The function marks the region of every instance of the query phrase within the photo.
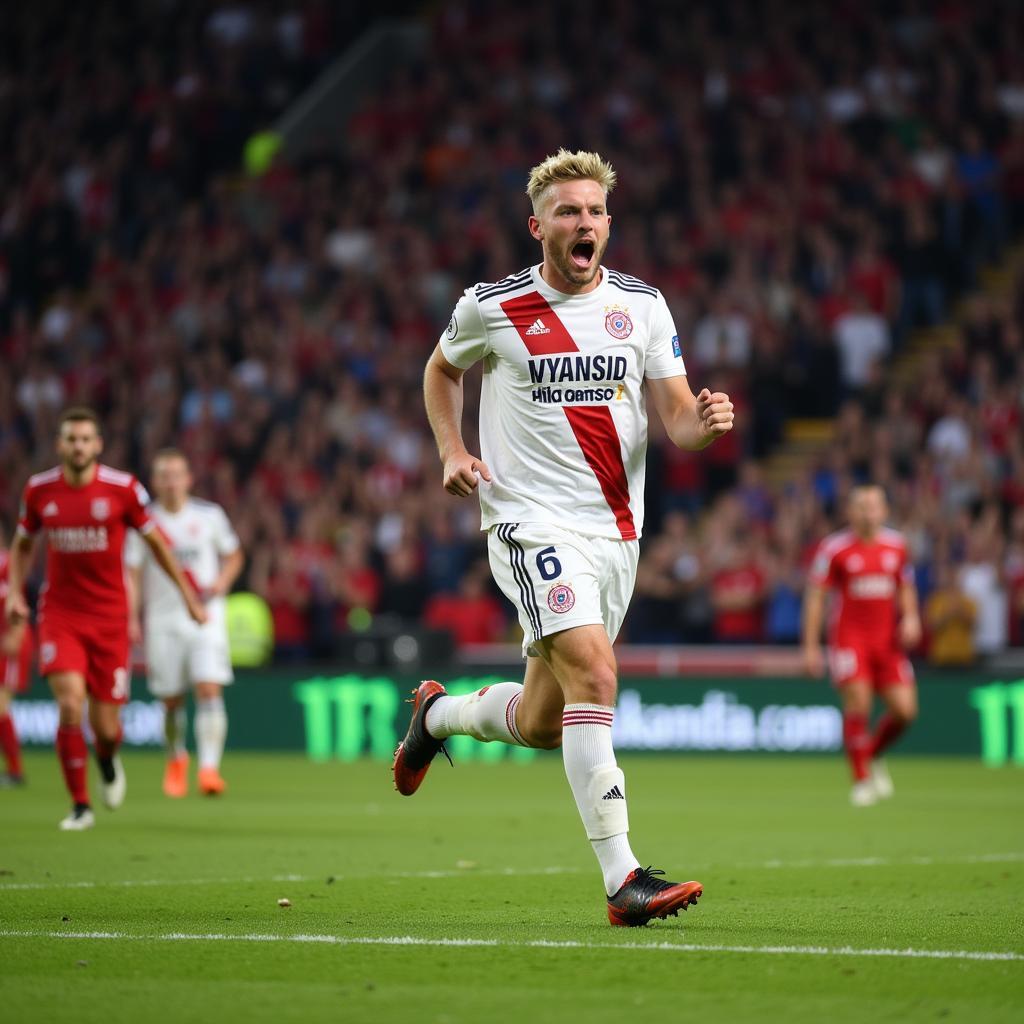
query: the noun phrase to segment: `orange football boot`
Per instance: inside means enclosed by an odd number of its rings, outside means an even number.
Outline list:
[[[182,753],[166,762],[162,788],[165,795],[170,798],[184,798],[188,792],[188,775],[189,757],[188,753]]]
[[[674,883],[653,876],[665,875],[663,871],[647,868],[635,868],[617,892],[607,900],[609,922],[615,926],[642,926],[655,917],[662,919],[670,915],[677,916],[679,909],[686,910],[689,905],[696,905],[699,897],[703,894],[703,885],[697,881]]]
[[[198,783],[201,794],[211,796],[222,795],[227,790],[227,785],[217,768],[211,768],[200,768],[198,774]]]

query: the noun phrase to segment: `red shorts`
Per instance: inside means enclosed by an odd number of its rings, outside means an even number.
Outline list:
[[[31,682],[31,667],[34,648],[32,629],[28,627],[25,631],[23,642],[17,655],[5,658],[0,654],[0,688],[12,693],[21,693],[28,690]]]
[[[831,676],[835,685],[841,687],[853,681],[869,682],[876,691],[890,686],[914,684],[915,678],[912,665],[903,651],[889,647],[881,648],[853,643],[829,647],[829,660]]]
[[[123,704],[128,700],[130,688],[130,650],[127,622],[98,620],[59,614],[47,610],[41,617],[39,625],[39,671],[43,676],[64,672],[79,672],[85,677],[87,691],[92,698],[108,703]]]

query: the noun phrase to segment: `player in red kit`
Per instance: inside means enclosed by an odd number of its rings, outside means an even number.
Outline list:
[[[71,812],[60,824],[61,830],[74,831],[90,828],[94,823],[86,780],[87,748],[81,727],[86,696],[106,805],[113,810],[123,802],[126,786],[124,771],[116,754],[122,737],[119,707],[128,700],[130,664],[128,633],[128,610],[123,555],[127,527],[141,532],[161,567],[174,581],[184,598],[190,614],[198,623],[206,620],[203,607],[149,517],[146,491],[134,477],[98,463],[103,444],[97,416],[89,409],[70,409],[61,416],[56,448],[62,465],[31,477],[23,494],[21,514],[9,565],[9,589],[5,604],[7,622],[15,626],[26,621],[29,613],[23,590],[37,532],[46,530],[48,555],[45,584],[41,592],[38,613],[39,664],[52,689],[60,711],[56,749],[73,804]]]
[[[845,747],[853,774],[852,804],[866,807],[892,795],[894,786],[880,754],[903,733],[917,715],[917,694],[913,671],[906,653],[920,642],[921,632],[917,593],[903,535],[884,526],[888,513],[885,494],[879,486],[858,486],[851,492],[848,510],[850,527],[823,540],[814,558],[804,605],[803,651],[806,668],[812,676],[820,676],[825,668],[820,639],[828,590],[835,592],[828,632],[830,673],[842,699]],[[880,696],[886,708],[873,733],[868,730],[874,693]]]
[[[0,787],[5,788],[22,785],[24,781],[22,771],[20,745],[11,711],[11,701],[15,695],[27,689],[30,683],[33,642],[31,627],[26,621],[8,626],[6,622],[0,622],[0,750],[4,756],[6,772],[0,776]],[[4,546],[4,538],[0,535],[0,601],[5,601],[8,593],[8,573],[9,555]]]

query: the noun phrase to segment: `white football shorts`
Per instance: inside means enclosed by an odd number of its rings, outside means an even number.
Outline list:
[[[158,623],[147,623],[145,637],[148,688],[153,697],[168,698],[185,694],[193,684],[200,682],[227,685],[234,679],[226,630],[222,622],[210,623],[201,628],[189,623],[187,628],[161,628]]]
[[[538,640],[564,630],[582,625],[603,624],[611,641],[615,640],[624,620],[634,588],[640,542],[590,536],[543,523],[507,523],[494,526],[488,532],[488,552],[491,571],[499,587],[516,608],[524,634],[523,656],[536,655],[533,644]]]

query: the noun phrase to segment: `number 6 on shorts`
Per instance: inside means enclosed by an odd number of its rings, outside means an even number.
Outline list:
[[[536,560],[537,568],[541,578],[547,581],[554,579],[562,574],[562,565],[555,553],[556,550],[554,546],[549,546],[537,553]]]

